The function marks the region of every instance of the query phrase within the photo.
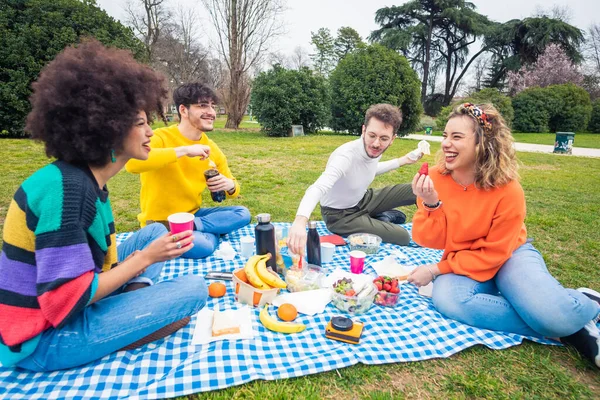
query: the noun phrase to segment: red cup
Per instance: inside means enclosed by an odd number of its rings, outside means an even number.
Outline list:
[[[189,230],[193,230],[194,226],[194,215],[190,213],[186,213],[182,212],[182,213],[171,214],[168,218],[171,234],[177,234],[181,232]]]
[[[364,263],[366,255],[366,253],[362,251],[356,250],[350,252],[350,269],[352,273],[356,274],[360,274],[363,272],[364,268]]]

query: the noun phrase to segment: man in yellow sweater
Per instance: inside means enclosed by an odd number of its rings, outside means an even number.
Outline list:
[[[201,208],[203,191],[207,188],[213,195],[225,192],[225,198],[236,198],[240,192],[240,185],[233,176],[228,165],[226,157],[216,143],[209,139],[205,132],[212,131],[216,116],[215,105],[218,100],[216,93],[210,88],[199,83],[189,83],[178,87],[172,95],[180,118],[180,124],[155,130],[150,140],[151,153],[146,161],[132,160],[126,164],[127,171],[141,175],[141,192],[140,196],[141,212],[138,217],[142,227],[151,221],[165,222],[170,214],[178,212],[187,212],[195,214],[194,247],[182,256],[189,258],[202,258],[212,254],[218,245],[219,235],[228,233],[250,223],[251,216],[247,208],[240,206],[211,207]],[[220,174],[205,180],[204,171],[216,167]],[[218,196],[212,196],[218,200]]]

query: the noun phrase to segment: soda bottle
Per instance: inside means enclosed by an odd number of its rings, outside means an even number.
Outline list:
[[[226,197],[225,190],[220,190],[222,191],[211,192],[211,197],[214,202],[222,202]],[[212,168],[207,170],[204,173],[205,179],[208,180],[211,178],[219,175],[219,171],[216,169]]]
[[[310,221],[309,226],[307,238],[307,259],[308,263],[314,265],[321,266],[321,256],[320,239],[316,227],[316,221]]]
[[[276,262],[276,252],[275,231],[274,226],[270,223],[271,217],[269,213],[257,214],[258,223],[255,228],[256,248],[256,254],[260,256],[271,252],[271,258],[266,263],[273,271],[277,271]]]

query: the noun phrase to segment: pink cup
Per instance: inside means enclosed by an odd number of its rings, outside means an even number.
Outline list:
[[[364,268],[364,263],[366,255],[366,253],[362,251],[356,250],[350,252],[350,269],[352,273],[356,274],[360,274],[363,272]]]
[[[177,234],[181,232],[189,230],[193,230],[194,226],[194,215],[190,213],[186,213],[182,212],[183,213],[176,213],[169,216],[168,219],[170,230],[172,234]]]

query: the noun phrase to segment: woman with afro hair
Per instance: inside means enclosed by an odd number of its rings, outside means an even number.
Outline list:
[[[169,335],[188,323],[191,316],[204,306],[208,293],[202,277],[187,276],[156,284],[165,261],[179,256],[193,246],[191,231],[170,235],[162,224],[150,224],[116,246],[115,227],[106,183],[131,159],[146,159],[150,151],[149,143],[152,132],[147,119],[153,114],[162,115],[162,100],[166,94],[163,77],[135,61],[128,51],[107,48],[95,40],[89,40],[76,47],[68,47],[43,69],[37,82],[33,84],[32,107],[25,127],[32,137],[43,142],[47,155],[56,159],[27,178],[17,190],[9,207],[3,230],[3,245],[0,260],[0,366],[22,368],[34,371],[49,371],[70,368],[91,362],[118,350],[134,348]]]

